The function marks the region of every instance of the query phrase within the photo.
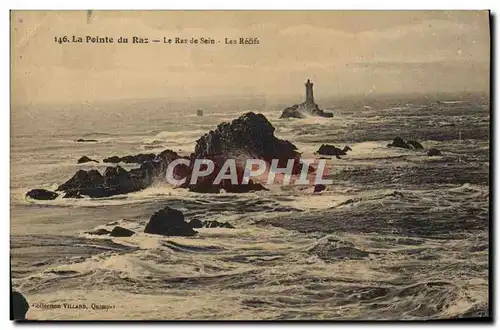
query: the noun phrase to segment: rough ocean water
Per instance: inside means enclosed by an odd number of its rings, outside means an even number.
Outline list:
[[[150,101],[124,102],[91,105],[12,108],[11,152],[11,270],[13,285],[30,303],[27,319],[139,319],[150,320],[185,319],[208,320],[222,319],[265,320],[320,319],[343,320],[404,320],[488,316],[489,186],[489,138],[490,110],[487,96],[470,95],[466,97],[377,99],[322,105],[324,109],[335,113],[333,118],[278,119],[282,108],[265,104],[250,106],[243,102],[235,106],[217,104],[204,109],[205,117],[196,117],[196,110],[181,105]],[[315,158],[314,153],[322,143],[351,146],[352,151],[340,159],[327,160],[334,183],[321,193],[314,193],[311,186],[271,186],[270,190],[244,194],[198,194],[163,184],[139,192],[100,199],[58,199],[51,201],[34,201],[23,196],[32,188],[54,189],[73,175],[77,169],[97,168],[102,171],[110,164],[75,164],[82,155],[101,160],[108,156],[161,151],[168,148],[187,155],[193,150],[196,139],[223,121],[229,121],[250,110],[264,114],[276,128],[276,136],[295,143],[305,158]],[[236,229],[204,228],[193,238],[144,234],[144,226],[154,212],[167,205],[180,210],[190,219],[229,221]],[[421,142],[426,149],[439,148],[443,156],[430,157],[423,151],[385,147],[396,136]],[[133,237],[113,238],[84,234],[96,228],[112,228],[117,224],[137,232]],[[46,307],[63,303],[87,305],[88,309]],[[114,306],[109,309],[91,309],[91,303]],[[95,143],[75,143],[77,138],[96,139]]]

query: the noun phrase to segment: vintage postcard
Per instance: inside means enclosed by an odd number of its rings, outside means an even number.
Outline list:
[[[79,11],[11,11],[11,110],[10,253],[12,318],[19,320],[421,320],[476,318],[489,321],[490,121],[490,12],[482,11]]]

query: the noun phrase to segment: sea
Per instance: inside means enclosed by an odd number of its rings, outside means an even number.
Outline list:
[[[489,316],[490,123],[489,95],[467,94],[401,96],[318,100],[321,109],[335,113],[333,118],[279,119],[282,109],[291,104],[245,98],[229,102],[207,101],[203,106],[204,116],[196,116],[200,105],[189,99],[175,102],[168,99],[121,100],[91,103],[13,106],[11,110],[10,236],[11,274],[13,288],[23,294],[31,305],[26,318],[37,320],[421,320]],[[113,164],[102,163],[103,157],[160,152],[168,148],[186,156],[193,151],[197,139],[221,123],[230,121],[249,111],[264,114],[275,128],[275,135],[296,145],[303,158],[319,158],[315,153],[322,143],[353,149],[344,156],[326,160],[333,183],[315,194],[313,185],[271,185],[268,190],[241,194],[202,194],[160,183],[139,192],[105,198],[33,200],[24,196],[31,188],[55,189],[80,169],[104,170]],[[195,237],[169,237],[143,233],[151,214],[167,206],[183,211],[186,219],[228,221],[236,228],[201,228]],[[137,233],[130,237],[97,236],[85,233],[100,228],[111,229],[118,224]],[[386,147],[396,136],[420,142],[426,150],[411,150]],[[77,159],[85,155],[101,162],[77,164]],[[429,157],[426,152],[433,147],[442,151],[440,156]],[[78,139],[92,139],[98,142],[74,142]],[[126,170],[138,166],[124,163]]]

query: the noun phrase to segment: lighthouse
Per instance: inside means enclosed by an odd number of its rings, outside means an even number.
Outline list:
[[[314,103],[313,90],[313,83],[311,83],[309,78],[305,84],[306,90],[306,99],[305,103],[310,104]]]

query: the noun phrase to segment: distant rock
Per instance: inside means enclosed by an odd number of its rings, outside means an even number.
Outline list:
[[[184,220],[184,216],[182,212],[171,208],[167,206],[166,207],[154,213],[147,224],[144,231],[145,233],[161,235],[168,236],[194,236],[197,232]]]
[[[79,158],[77,162],[79,164],[83,163],[92,162],[99,163],[99,161],[92,159],[86,156],[82,156],[84,157]]]
[[[224,179],[216,185],[212,184],[227,159],[238,159],[237,168],[238,183],[241,183],[244,171],[244,165],[247,159],[261,159],[269,163],[274,159],[278,159],[278,167],[285,167],[290,159],[294,159],[293,175],[301,172],[300,154],[297,150],[296,146],[288,141],[279,139],[274,136],[275,129],[265,116],[249,112],[228,123],[220,123],[216,129],[204,135],[196,141],[195,151],[191,156],[191,172],[195,159],[209,159],[214,162],[215,168],[212,174],[199,178],[195,184],[190,184],[190,174],[187,178],[186,184],[182,186],[196,192],[217,193],[223,188],[226,192],[237,193],[242,193],[259,190],[268,190],[263,186],[250,180],[248,185],[240,184],[232,184],[229,179]]]
[[[135,234],[135,232],[131,230],[119,226],[115,226],[112,231],[111,230],[110,236],[115,237],[129,237]]]
[[[24,320],[26,319],[26,315],[29,309],[29,304],[25,297],[20,293],[16,291],[11,290],[11,298],[12,306],[11,304],[12,311],[12,315],[14,320]]]
[[[33,199],[40,200],[53,200],[59,196],[57,193],[43,189],[32,189],[26,193],[26,196]]]
[[[320,192],[326,190],[326,186],[322,184],[316,184],[314,187],[314,193]]]
[[[93,139],[79,139],[75,140],[75,142],[98,142],[97,140]]]
[[[393,142],[387,145],[387,147],[395,147],[409,149],[424,149],[424,148],[419,142],[411,140],[410,141],[406,141],[400,137],[396,137],[393,141]]]
[[[339,159],[341,155],[346,155],[348,151],[352,151],[351,147],[346,146],[342,149],[340,149],[334,146],[335,145],[322,144],[316,153],[320,154],[321,155],[332,155]]]
[[[319,107],[314,101],[313,92],[313,84],[308,79],[306,83],[306,101],[300,104],[296,104],[290,107],[285,108],[281,114],[280,118],[303,118],[309,116],[313,116],[326,117],[328,118],[333,117],[333,113],[323,112]]]
[[[111,233],[112,232],[108,230],[103,228],[99,228],[101,229],[98,229],[94,231],[86,232],[87,234],[96,235],[107,235]]]
[[[427,155],[431,157],[432,156],[440,156],[442,155],[441,151],[435,148],[433,148],[428,150]]]

